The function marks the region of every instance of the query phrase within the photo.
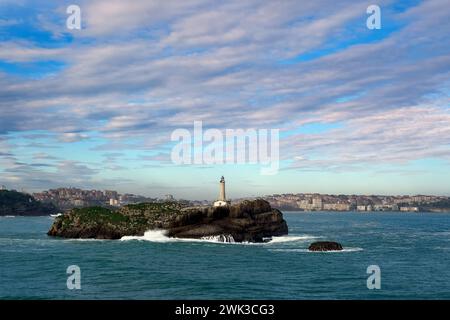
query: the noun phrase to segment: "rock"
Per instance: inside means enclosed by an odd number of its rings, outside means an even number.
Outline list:
[[[318,241],[320,242],[315,242],[310,245],[308,249],[308,250],[313,251],[338,251],[343,250],[343,249],[342,245],[336,242],[326,241]]]
[[[146,203],[135,205],[128,205],[114,211],[104,208],[97,207],[78,209],[74,209],[60,217],[56,218],[47,235],[69,238],[119,239],[124,236],[142,236],[145,231],[156,229],[165,229],[168,237],[206,239],[224,239],[228,242],[263,242],[265,238],[288,234],[288,228],[281,212],[277,209],[273,209],[267,201],[260,199],[256,200],[246,200],[238,204],[221,207],[183,207],[177,203]]]

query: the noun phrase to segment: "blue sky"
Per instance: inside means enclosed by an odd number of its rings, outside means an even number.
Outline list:
[[[303,192],[374,194],[450,194],[450,98],[450,14],[446,0],[414,1],[380,1],[382,28],[370,31],[366,26],[368,1],[233,1],[132,1],[107,0],[53,1],[4,0],[0,4],[0,183],[12,188],[36,191],[62,186],[119,190],[153,196],[172,194],[178,198],[213,199],[217,196],[217,181],[221,175],[226,175],[229,197],[255,196],[274,193]],[[276,175],[261,175],[259,164],[176,165],[171,160],[171,133],[181,127],[193,131],[194,121],[202,121],[205,128],[225,129],[280,129],[280,169]],[[73,3],[81,7],[82,30],[68,30],[66,8]]]

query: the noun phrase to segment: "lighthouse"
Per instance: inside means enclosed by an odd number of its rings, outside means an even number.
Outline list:
[[[227,206],[231,202],[226,200],[225,185],[225,180],[223,176],[222,176],[219,182],[219,198],[214,202],[214,206],[216,207],[223,206]]]

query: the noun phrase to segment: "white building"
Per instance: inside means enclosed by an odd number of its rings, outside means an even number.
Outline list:
[[[223,176],[222,176],[220,181],[219,184],[219,198],[215,201],[213,205],[216,207],[225,206],[229,205],[231,202],[227,200],[226,201],[225,186],[225,180]]]
[[[120,202],[119,204],[119,200],[113,198],[112,197],[109,201],[110,206],[119,206]]]
[[[403,212],[419,212],[419,208],[417,207],[400,207],[400,211]]]
[[[314,197],[312,200],[312,206],[314,210],[322,210],[323,208],[323,202],[321,197]]]

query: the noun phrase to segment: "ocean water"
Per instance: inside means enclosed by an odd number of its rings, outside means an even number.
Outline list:
[[[270,244],[250,244],[216,243],[214,239],[193,241],[168,239],[162,232],[149,232],[143,237],[131,237],[121,240],[67,240],[48,237],[46,233],[53,221],[52,217],[0,217],[0,299],[7,299],[450,299],[450,214],[410,213],[283,213],[291,232],[288,236],[275,238]],[[307,251],[308,244],[317,240],[331,240],[343,243],[344,251],[320,253]],[[81,271],[81,290],[67,290],[67,267],[71,265],[78,265]],[[381,270],[381,289],[368,290],[366,269],[370,265],[378,265]]]

